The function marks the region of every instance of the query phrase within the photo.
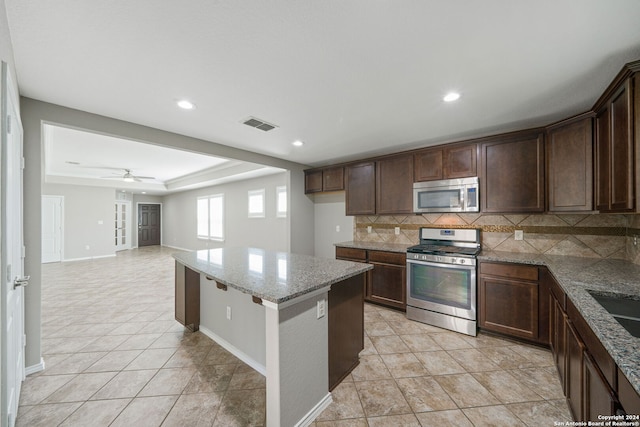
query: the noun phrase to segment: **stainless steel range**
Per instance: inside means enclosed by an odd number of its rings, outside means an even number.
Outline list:
[[[407,318],[473,336],[477,336],[477,283],[476,258],[480,250],[480,229],[460,229],[420,228],[420,244],[407,249]]]

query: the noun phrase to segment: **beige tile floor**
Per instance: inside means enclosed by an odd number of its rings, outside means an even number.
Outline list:
[[[115,258],[43,265],[42,346],[46,369],[28,377],[23,386],[17,426],[220,426],[263,425],[265,417],[265,379],[201,333],[187,333],[173,318],[173,249],[148,247],[119,253]],[[333,403],[316,419],[315,426],[552,426],[554,421],[566,421],[570,418],[549,351],[482,334],[473,338],[407,320],[401,313],[369,304],[365,306],[366,337],[360,365],[333,392]]]

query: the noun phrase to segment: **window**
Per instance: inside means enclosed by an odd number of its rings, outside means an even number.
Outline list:
[[[276,216],[283,218],[287,216],[287,191],[286,186],[277,186],[276,189],[276,205],[277,207]]]
[[[197,232],[198,238],[224,241],[223,219],[224,205],[224,194],[218,194],[210,196],[197,198]]]
[[[248,214],[249,218],[265,218],[265,190],[263,189],[258,190],[252,190],[248,191]]]

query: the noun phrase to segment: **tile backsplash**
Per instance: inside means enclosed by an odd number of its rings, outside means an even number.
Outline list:
[[[536,215],[455,214],[423,214],[425,215],[357,216],[354,221],[354,240],[358,241],[414,244],[418,243],[418,229],[424,226],[437,226],[453,228],[480,228],[482,232],[482,246],[486,249],[524,253],[624,259],[640,264],[640,215],[628,214],[543,214]],[[514,239],[514,230],[524,230],[524,239],[518,242]],[[399,234],[394,233],[399,227]]]

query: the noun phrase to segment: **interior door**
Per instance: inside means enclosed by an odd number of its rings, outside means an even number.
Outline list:
[[[161,241],[161,210],[159,204],[138,204],[138,246],[160,245]]]
[[[62,259],[62,222],[63,200],[63,196],[50,196],[46,195],[42,197],[42,263],[60,262]]]
[[[1,424],[11,426],[15,424],[21,385],[25,375],[24,364],[24,287],[28,278],[23,276],[24,258],[22,215],[22,130],[18,106],[18,98],[10,82],[6,62],[1,65],[2,70],[1,93],[1,136],[2,148],[0,165],[1,169],[0,202],[2,206],[1,225],[0,229],[1,235],[2,281],[1,350],[2,354],[1,371]]]
[[[117,201],[115,204],[115,241],[116,251],[126,250],[131,248],[131,203],[127,201]]]

